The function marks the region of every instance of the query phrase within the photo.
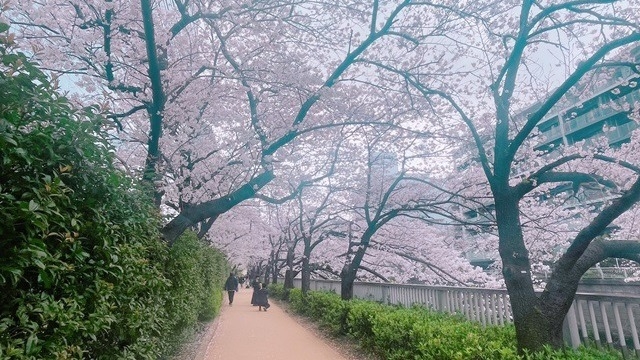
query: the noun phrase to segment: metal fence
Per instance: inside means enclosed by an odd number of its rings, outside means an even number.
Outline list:
[[[485,326],[490,325],[501,325],[512,322],[513,318],[508,295],[506,290],[455,287],[356,282],[353,290],[355,298],[370,300],[390,304],[409,306],[419,304],[437,311],[461,314],[470,320],[478,322]],[[626,357],[640,357],[640,343],[638,335],[636,319],[640,319],[640,296],[630,295],[617,295],[586,293],[577,293],[574,302],[565,319],[564,336],[567,343],[575,348],[583,343],[620,349]],[[331,280],[311,280],[310,289],[313,290],[340,293],[340,282]],[[301,288],[301,280],[294,278],[294,287]]]

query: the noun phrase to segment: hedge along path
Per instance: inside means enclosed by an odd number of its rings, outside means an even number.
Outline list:
[[[348,360],[328,344],[298,323],[278,306],[272,302],[268,312],[260,311],[250,304],[252,289],[241,289],[235,296],[233,306],[229,306],[225,291],[223,305],[219,317],[204,339],[195,358],[197,360],[253,360],[257,359],[266,360]]]

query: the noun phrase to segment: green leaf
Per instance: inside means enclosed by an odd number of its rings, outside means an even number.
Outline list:
[[[33,350],[34,350],[33,347],[37,341],[37,337],[33,332],[28,338],[25,347],[25,351],[28,355],[32,354]]]
[[[17,146],[18,144],[11,136],[7,134],[3,134],[3,140],[8,143],[14,146]]]
[[[39,204],[33,200],[30,200],[28,208],[29,211],[34,212],[40,210],[41,208]]]
[[[34,259],[32,260],[35,265],[39,268],[41,269],[45,269],[46,267],[42,261],[38,259]]]
[[[26,158],[27,154],[27,151],[25,149],[21,148],[16,148],[15,151],[17,154],[24,158]]]
[[[49,289],[51,287],[52,283],[52,278],[48,273],[46,270],[40,270],[39,273],[38,277],[38,281],[42,282],[45,288],[45,289]]]

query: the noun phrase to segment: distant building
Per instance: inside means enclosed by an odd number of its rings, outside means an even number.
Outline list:
[[[640,126],[632,117],[640,108],[640,66],[632,64],[595,72],[589,81],[577,86],[574,92],[565,96],[538,125],[540,143],[534,148],[538,150],[552,152],[558,148],[575,144],[583,140],[587,146],[595,138],[606,136],[609,146],[616,147],[629,141],[631,132]],[[602,202],[605,193],[599,188],[587,189],[565,203],[566,208],[591,203]],[[478,224],[480,228],[492,218],[493,205],[489,204],[482,209],[466,211],[465,215],[468,221]],[[476,250],[472,250],[465,255],[472,264],[485,268],[497,258],[497,253],[489,253]],[[540,106],[538,102],[516,116],[523,119]],[[640,46],[633,49],[631,54],[636,64],[640,64]],[[554,192],[558,193],[572,190],[570,185],[557,187]],[[461,235],[463,237],[470,231],[463,229]],[[517,172],[527,170],[515,167]]]
[[[536,149],[545,150],[562,145],[570,145],[584,140],[588,143],[590,139],[600,136],[606,136],[610,146],[617,146],[629,140],[629,135],[639,125],[629,117],[632,111],[637,111],[640,100],[640,69],[633,70],[628,66],[620,66],[612,73],[599,73],[601,79],[594,79],[582,92],[581,96],[568,96],[563,99],[538,126],[543,139]],[[636,47],[632,53],[636,62],[640,63],[640,47]]]

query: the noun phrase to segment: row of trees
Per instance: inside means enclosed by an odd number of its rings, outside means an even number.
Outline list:
[[[637,18],[638,2],[617,0],[429,2],[400,0],[390,2],[324,1],[238,1],[162,0],[151,2],[73,0],[61,5],[56,1],[18,2],[9,15],[12,24],[33,55],[62,80],[75,82],[77,101],[97,101],[111,115],[123,165],[143,176],[154,187],[156,202],[170,217],[161,231],[170,244],[187,228],[196,228],[202,236],[246,239],[245,232],[266,228],[274,245],[281,236],[301,241],[303,277],[308,277],[312,253],[335,238],[348,240],[341,265],[323,265],[349,280],[364,267],[380,278],[386,275],[365,263],[367,251],[392,254],[440,271],[450,282],[459,277],[414,249],[426,250],[424,238],[448,239],[445,249],[462,250],[446,230],[425,229],[424,235],[403,233],[419,219],[436,226],[443,218],[465,224],[465,211],[484,213],[492,223],[483,227],[477,247],[498,248],[503,276],[510,295],[520,348],[536,349],[546,343],[561,345],[561,322],[573,298],[580,276],[590,267],[608,257],[637,258],[638,242],[618,240],[638,237],[632,221],[640,190],[634,137],[619,150],[580,146],[550,153],[535,150],[538,140],[537,127],[549,114],[561,112],[570,96],[574,102],[587,98],[597,79],[592,74],[626,66],[638,72],[637,60],[625,54],[640,41]],[[610,197],[584,215],[563,205],[567,193],[577,195],[582,185],[600,186]],[[393,178],[372,176],[376,155],[394,152],[400,165]],[[553,269],[542,296],[535,295],[533,267],[543,263]],[[248,198],[284,205],[268,214],[251,214]],[[557,184],[572,184],[574,192],[556,193]],[[612,224],[626,235],[611,233]],[[253,252],[272,250],[264,245]],[[548,252],[561,246],[566,252]],[[285,232],[277,231],[276,218]],[[407,265],[381,263],[390,267]]]

